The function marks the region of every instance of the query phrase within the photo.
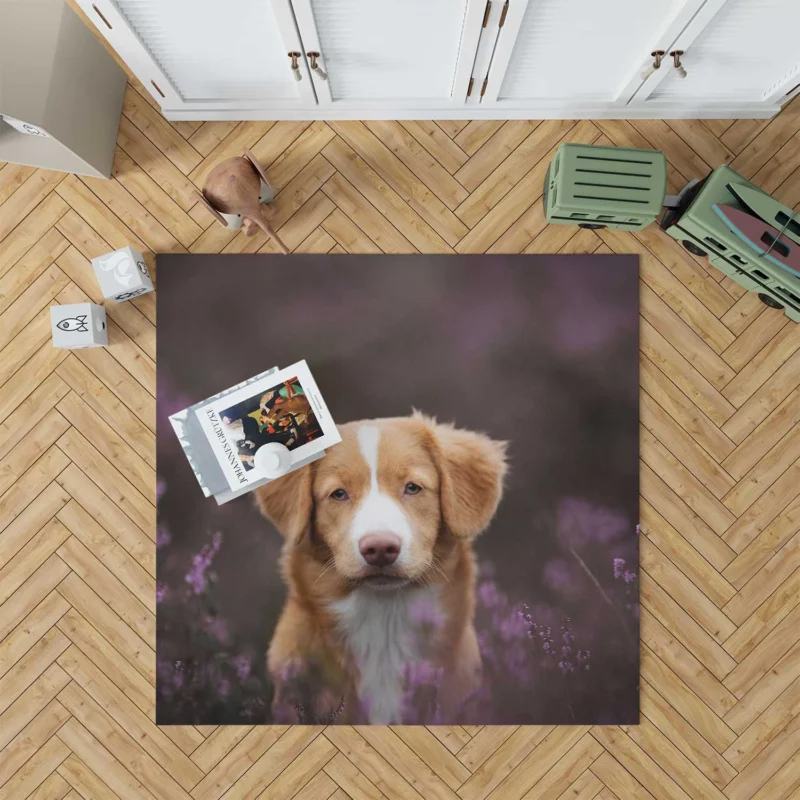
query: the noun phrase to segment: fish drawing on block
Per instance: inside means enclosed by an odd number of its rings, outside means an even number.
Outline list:
[[[713,209],[731,230],[757,253],[781,268],[800,277],[800,246],[784,235],[777,229],[758,218],[726,204],[713,204]]]
[[[88,315],[82,315],[63,319],[57,323],[57,328],[63,331],[86,332],[88,331],[88,326],[86,320]]]

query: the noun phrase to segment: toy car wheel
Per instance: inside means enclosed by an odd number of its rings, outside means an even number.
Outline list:
[[[762,303],[771,308],[777,309],[779,310],[784,309],[784,306],[776,300],[770,296],[764,293],[759,293],[758,296]]]
[[[578,226],[579,228],[595,230],[593,229],[603,229],[607,227],[601,224],[589,223],[579,223]]]
[[[687,240],[683,240],[682,243],[683,247],[689,252],[699,257],[706,257],[708,252],[704,251],[692,242]]]

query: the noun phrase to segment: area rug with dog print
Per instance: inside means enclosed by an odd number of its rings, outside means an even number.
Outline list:
[[[158,257],[157,432],[157,720],[159,724],[536,724],[637,724],[639,710],[638,257],[611,255],[164,255]],[[169,420],[171,415],[265,371],[306,361],[339,434],[322,457],[220,505],[204,494]],[[279,432],[301,438],[305,418],[297,414]],[[297,404],[303,389],[289,380],[287,393]]]

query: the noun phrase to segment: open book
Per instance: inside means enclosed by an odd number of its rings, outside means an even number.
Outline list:
[[[300,361],[284,369],[273,368],[171,416],[170,421],[205,495],[214,497],[220,505],[273,479],[261,466],[262,460],[255,454],[267,444],[270,451],[277,443],[288,451],[286,472],[293,470],[324,456],[326,448],[342,440],[306,362]]]

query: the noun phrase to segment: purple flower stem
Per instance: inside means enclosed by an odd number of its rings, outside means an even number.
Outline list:
[[[576,551],[570,546],[569,550],[598,590],[605,602],[611,607],[620,623],[620,625],[629,641],[634,647],[638,648],[638,643],[631,634],[622,612],[605,591],[599,581]]]

